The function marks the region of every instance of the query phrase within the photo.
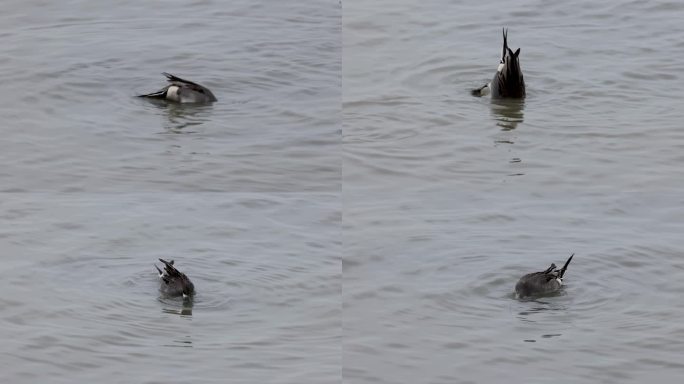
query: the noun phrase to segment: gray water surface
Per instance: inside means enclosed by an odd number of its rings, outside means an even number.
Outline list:
[[[349,383],[497,383],[501,382],[626,383],[681,380],[684,370],[681,357],[684,350],[683,304],[684,204],[684,145],[681,62],[684,57],[684,5],[671,2],[457,2],[437,1],[403,1],[345,2],[343,26],[344,130],[344,362],[343,375]],[[469,91],[491,80],[501,56],[501,27],[507,27],[509,47],[521,48],[520,59],[527,86],[527,98],[522,102],[493,102],[489,97],[473,98]],[[512,291],[519,276],[564,262],[575,252],[560,295],[532,301],[515,301]]]
[[[0,122],[0,245],[2,252],[0,296],[0,383],[339,383],[341,331],[341,200],[341,79],[341,10],[338,1],[259,1],[69,2],[7,1],[0,12]],[[209,87],[219,100],[211,105],[177,105],[151,102],[134,96],[163,88],[166,71]],[[193,280],[197,293],[192,302],[160,297],[155,263],[158,258],[172,259]]]
[[[3,263],[0,267],[0,382],[287,383],[484,383],[513,382],[610,383],[677,382],[683,377],[684,205],[684,147],[681,62],[684,57],[684,6],[675,2],[566,2],[344,1],[332,0],[282,1],[48,2],[11,0],[0,11],[0,133],[0,243]],[[507,27],[510,47],[518,48],[529,95],[524,101],[495,102],[469,93],[491,79],[501,56],[501,27]],[[219,100],[211,105],[169,105],[134,97],[163,87],[165,71],[208,86]],[[533,300],[516,300],[512,290],[519,276],[562,262],[575,253],[560,294]],[[194,281],[198,293],[191,302],[159,297],[155,263],[159,257],[171,259]]]
[[[340,13],[339,4],[313,0],[290,4],[277,1],[242,1],[199,3],[177,1],[158,3],[122,2],[114,6],[108,2],[76,1],[67,6],[61,3],[16,2],[4,5],[0,29],[3,39],[0,68],[0,109],[4,147],[0,154],[2,190],[17,191],[107,192],[152,191],[244,191],[248,192],[331,191],[340,189]],[[208,86],[220,101],[207,106],[161,105],[133,96],[158,90],[167,82],[160,72],[168,72]]]
[[[666,2],[584,2],[555,5],[533,1],[466,4],[443,1],[377,1],[344,4],[344,105],[345,183],[349,190],[450,188],[460,190],[496,190],[515,187],[524,190],[558,191],[602,187],[615,191],[681,189],[684,184],[682,115],[681,101],[684,91],[679,63],[684,55],[684,27],[680,22],[684,6]],[[527,86],[527,98],[521,103],[494,104],[489,97],[474,98],[469,91],[491,80],[501,57],[501,27],[507,27],[509,46],[521,48],[520,59]]]
[[[205,193],[193,200],[186,194],[108,194],[5,194],[0,209],[0,231],[3,241],[1,320],[3,382],[144,382],[148,383],[217,382],[253,383],[334,382],[339,378],[340,310],[339,302],[340,258],[338,195],[294,194],[272,195]],[[192,279],[197,292],[192,302],[160,297],[155,266],[158,258],[175,259],[175,265]]]

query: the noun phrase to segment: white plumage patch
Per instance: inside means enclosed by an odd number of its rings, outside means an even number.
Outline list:
[[[485,87],[481,89],[481,96],[485,96],[489,94],[491,90],[490,91],[491,86],[490,88],[491,83],[488,83]]]
[[[167,89],[167,93],[166,98],[170,100],[177,101],[179,101],[179,97],[178,92],[180,88],[177,86],[171,86]]]
[[[498,66],[497,71],[498,72],[500,73],[504,67],[504,63],[500,63]]]
[[[561,279],[559,278],[556,279],[556,280],[559,284],[559,285],[563,286],[561,285],[563,284]]]

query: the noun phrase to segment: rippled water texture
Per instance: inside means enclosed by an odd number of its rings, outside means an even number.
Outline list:
[[[681,61],[684,56],[684,6],[671,2],[548,2],[345,1],[343,29],[344,127],[344,369],[345,381],[356,383],[422,383],[571,382],[642,383],[648,380],[677,381],[682,377],[684,341],[682,318],[684,205],[682,198],[684,147]],[[493,102],[489,97],[473,98],[469,92],[492,79],[501,55],[501,27],[507,27],[509,47],[519,48],[528,96],[523,102]],[[532,301],[515,301],[512,291],[519,276],[564,262],[574,252],[561,294]]]
[[[2,143],[0,154],[0,242],[3,254],[0,284],[0,382],[20,383],[101,381],[159,383],[405,383],[592,382],[610,383],[679,382],[683,374],[684,166],[682,59],[684,55],[684,4],[663,1],[495,2],[348,0],[190,2],[42,2],[10,0],[0,14],[0,108]],[[492,78],[501,56],[501,27],[507,27],[510,48],[519,48],[528,96],[524,101],[494,101],[469,94]],[[164,86],[164,70],[208,86],[220,101],[204,106],[169,105],[133,97]],[[519,276],[563,262],[574,253],[560,293],[531,300],[517,300],[512,291]],[[192,301],[159,297],[155,264],[159,257],[173,259],[193,280],[198,293]]]
[[[0,289],[0,383],[339,383],[341,331],[340,287],[341,283],[340,199],[341,181],[341,7],[337,1],[209,1],[119,2],[91,1],[53,2],[5,0],[0,13],[0,122],[0,181],[0,243],[2,254]],[[151,102],[134,96],[164,87],[166,71],[209,87],[219,100],[211,105],[177,105]],[[194,281],[197,293],[192,302],[160,297],[155,263],[159,257],[171,260]]]
[[[419,382],[498,382],[502,376],[515,381],[550,382],[561,374],[566,381],[639,382],[650,377],[675,379],[684,367],[678,353],[684,347],[681,300],[683,263],[681,259],[684,201],[680,195],[562,196],[551,197],[521,194],[445,194],[438,193],[361,203],[345,211],[344,302],[345,377],[354,382],[372,383]],[[572,252],[576,254],[565,276],[565,285],[559,295],[527,301],[514,300],[513,291],[517,279],[527,273],[545,269],[551,263],[562,264]]]
[[[288,4],[277,1],[183,2],[146,3],[133,1],[117,3],[116,8],[106,2],[79,1],[70,3],[4,2],[1,20],[0,77],[3,87],[0,97],[3,149],[0,153],[2,191],[56,190],[69,192],[178,191],[331,191],[340,189],[340,5],[329,2],[312,0]],[[209,87],[220,101],[208,106],[161,105],[132,96],[157,90],[166,83],[160,72],[169,72]]]
[[[235,382],[335,382],[339,377],[340,318],[339,293],[340,267],[339,210],[334,208],[338,196],[226,194],[204,193],[199,200],[189,199],[186,193],[168,194],[162,199],[153,194],[97,195],[88,197],[81,195],[13,194],[11,203],[2,203],[0,227],[4,247],[0,331],[4,341],[0,353],[4,367],[0,375],[6,382],[86,382],[114,376],[114,382],[225,382],[232,377]],[[160,297],[155,267],[158,258],[175,259],[175,265],[192,279],[197,292],[192,302]]]
[[[684,27],[680,21],[684,8],[677,3],[651,2],[587,2],[547,5],[532,1],[467,4],[444,1],[348,2],[344,7],[344,107],[345,181],[349,181],[349,189],[403,189],[448,188],[466,190],[517,187],[526,190],[562,191],[571,188],[605,187],[616,191],[684,187],[684,135],[680,102],[684,92],[679,64],[684,54]],[[523,103],[494,104],[489,97],[473,98],[469,91],[491,80],[501,57],[501,27],[507,26],[509,46],[521,48],[520,59],[527,86],[527,97]]]

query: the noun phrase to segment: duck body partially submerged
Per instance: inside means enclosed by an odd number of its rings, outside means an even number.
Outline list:
[[[164,265],[164,269],[163,271],[155,265],[155,267],[158,271],[160,284],[159,291],[164,295],[170,297],[176,297],[180,296],[187,297],[194,295],[195,291],[194,285],[190,279],[183,273],[178,270],[174,267],[174,260],[168,261],[161,259],[159,259]]]
[[[209,89],[201,85],[188,80],[183,79],[169,73],[163,72],[170,84],[160,90],[152,93],[137,96],[148,98],[165,100],[180,103],[209,103],[217,101],[217,99]]]
[[[541,296],[555,293],[559,291],[563,284],[563,278],[568,266],[574,255],[573,253],[562,268],[558,269],[554,263],[544,271],[529,273],[520,278],[515,287],[516,296],[520,298],[535,296]]]
[[[502,57],[492,81],[479,88],[472,90],[472,95],[479,97],[491,94],[492,99],[523,99],[526,95],[525,84],[519,60],[520,47],[515,52],[508,47],[507,40],[507,30],[503,29],[503,42]]]

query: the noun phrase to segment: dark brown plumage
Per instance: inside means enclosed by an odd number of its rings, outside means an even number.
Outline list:
[[[197,83],[187,80],[181,78],[166,72],[162,72],[167,78],[169,85],[156,92],[140,95],[138,97],[142,97],[167,100],[180,103],[208,103],[217,101],[217,99],[209,89]]]
[[[557,292],[561,287],[564,274],[568,266],[574,255],[572,254],[561,269],[556,269],[556,265],[552,263],[550,267],[543,271],[530,273],[521,277],[515,287],[516,296],[521,297],[538,296]]]
[[[170,297],[181,296],[186,297],[195,294],[194,285],[186,275],[175,268],[173,260],[167,261],[160,258],[159,260],[164,264],[164,272],[155,265],[155,267],[159,273],[160,283],[160,292],[165,295]]]
[[[491,84],[491,93],[493,98],[524,98],[526,94],[524,80],[518,57],[520,52],[520,47],[514,52],[507,46],[507,30],[503,30],[503,36],[504,40],[502,58],[500,63],[504,66],[495,74]]]

